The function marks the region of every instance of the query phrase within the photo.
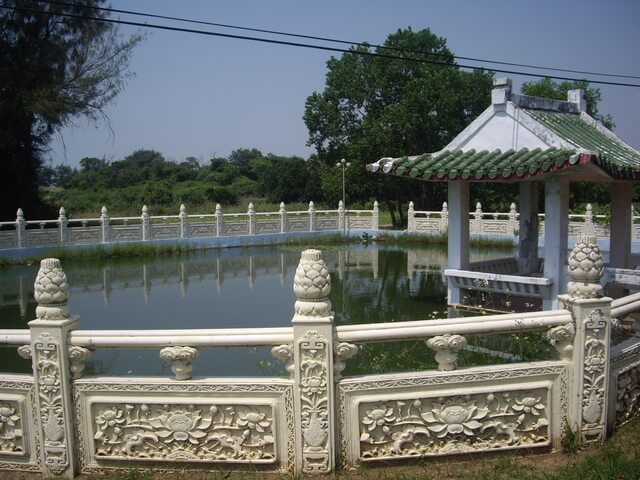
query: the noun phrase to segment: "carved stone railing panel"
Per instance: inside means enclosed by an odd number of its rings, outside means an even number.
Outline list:
[[[4,249],[15,248],[17,247],[17,235],[15,231],[11,232],[10,230],[5,232],[0,232],[0,249]]]
[[[246,221],[235,221],[237,222],[229,221],[224,221],[224,236],[245,235],[249,235],[249,223]]]
[[[439,218],[422,218],[418,217],[413,219],[414,225],[414,230],[417,232],[432,232],[436,233],[440,232],[440,222],[441,222]]]
[[[217,234],[216,223],[210,222],[212,223],[193,223],[189,225],[189,233],[190,237],[215,237]]]
[[[425,372],[417,374],[383,375],[361,379],[343,379],[338,384],[338,416],[341,459],[346,466],[362,462],[417,458],[438,455],[552,446],[559,447],[563,420],[567,414],[568,370],[566,365],[548,363],[543,366],[520,367],[514,366],[476,368],[458,372]]]
[[[309,219],[305,218],[301,219],[290,216],[288,218],[288,231],[290,232],[309,231]]]
[[[81,244],[97,244],[101,243],[102,228],[98,226],[96,227],[72,227],[68,229],[69,241],[70,244],[78,245]]]
[[[30,230],[26,230],[27,234],[27,242],[28,246],[34,247],[45,246],[52,246],[59,245],[60,243],[59,233],[58,229],[49,228],[51,229]]]
[[[12,375],[0,375],[0,469],[22,472],[40,473],[42,471],[39,453],[40,441],[38,429],[33,427],[38,421],[35,413],[36,409],[36,403],[33,380],[31,377]]]
[[[372,229],[372,217],[356,217],[348,216],[348,229]]]
[[[615,357],[611,359],[611,380],[609,386],[609,412],[608,421],[609,425],[617,428],[621,426],[640,415],[640,339],[636,338],[629,341],[632,344],[623,349]]]
[[[81,473],[102,473],[114,468],[148,467],[152,463],[159,463],[165,468],[178,470],[199,464],[213,464],[262,465],[274,471],[292,472],[294,465],[294,434],[289,426],[294,424],[293,403],[293,387],[290,381],[257,379],[251,383],[217,382],[204,381],[172,383],[163,382],[116,380],[107,382],[94,379],[77,381],[75,385],[76,433],[79,441]]]
[[[339,230],[339,220],[337,217],[333,218],[324,218],[320,217],[316,219],[316,230]]]
[[[111,225],[111,240],[115,242],[142,241],[142,230],[141,226],[117,226]]]
[[[180,238],[180,224],[151,224],[151,239],[169,239],[173,238],[175,239]]]
[[[256,234],[271,233],[279,233],[281,228],[281,222],[278,218],[277,220],[264,220],[256,222]]]

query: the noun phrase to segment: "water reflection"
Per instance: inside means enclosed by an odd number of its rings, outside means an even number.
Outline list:
[[[80,329],[211,328],[289,326],[293,313],[293,279],[302,248],[261,247],[261,248],[220,250],[173,258],[122,260],[88,264],[67,262],[64,266],[71,286],[70,310],[80,317]],[[331,273],[333,286],[331,296],[337,324],[402,321],[428,318],[433,315],[444,317],[446,288],[442,274],[447,252],[441,248],[413,249],[360,245],[324,249],[324,257]],[[33,299],[33,284],[38,266],[34,264],[0,271],[0,311],[3,328],[26,328],[27,321],[35,318],[35,303]],[[273,361],[268,349],[204,349],[195,364],[194,375],[262,375],[262,369]],[[157,350],[118,350],[99,350],[87,368],[87,373],[166,375],[170,370],[159,361]],[[0,349],[1,370],[29,371],[29,363],[17,357],[14,349]],[[486,258],[493,254],[475,252],[476,260]]]

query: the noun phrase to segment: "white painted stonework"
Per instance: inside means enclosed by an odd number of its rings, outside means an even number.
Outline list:
[[[0,469],[71,478],[79,474],[106,473],[121,467],[170,471],[234,469],[285,473],[330,474],[336,467],[459,454],[531,449],[558,449],[568,427],[586,442],[601,442],[614,429],[640,414],[640,336],[611,348],[610,332],[613,319],[640,309],[640,293],[614,300],[601,296],[602,259],[593,235],[580,238],[569,258],[570,293],[559,297],[562,308],[549,311],[457,318],[335,326],[330,302],[331,277],[319,250],[303,251],[294,280],[294,313],[290,327],[243,329],[93,331],[80,329],[80,319],[70,317],[67,305],[69,285],[58,259],[44,259],[35,283],[38,319],[29,323],[29,329],[0,330],[0,345],[18,348],[21,356],[32,359],[32,375],[0,375]],[[456,368],[457,353],[466,347],[467,335],[544,331],[559,357],[554,360]],[[196,357],[200,349],[233,346],[270,346],[275,357],[285,362],[288,378],[199,378]],[[344,376],[350,360],[358,355],[360,343],[420,340],[436,353],[438,368],[398,374]],[[84,364],[96,348],[158,348],[161,360],[172,362],[174,377],[145,377],[137,378],[84,376]]]

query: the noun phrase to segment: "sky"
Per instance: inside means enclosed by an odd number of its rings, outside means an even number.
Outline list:
[[[306,145],[309,135],[302,118],[306,97],[323,90],[330,52],[223,38],[146,29],[148,36],[134,51],[129,66],[134,76],[107,110],[111,126],[75,119],[75,126],[63,128],[50,144],[51,165],[64,164],[76,167],[83,156],[118,160],[138,149],[154,149],[176,162],[193,155],[205,165],[211,157],[225,157],[238,148],[257,148],[265,153],[306,158],[315,151]],[[180,0],[111,0],[112,8],[360,42],[381,45],[389,34],[407,26],[415,31],[426,28],[447,39],[447,44],[455,55],[579,70],[640,76],[640,27],[640,1],[636,0],[482,0],[320,0]],[[613,114],[616,134],[632,146],[640,150],[640,88],[597,85],[602,91],[599,112]],[[220,28],[194,26],[220,32],[260,36],[267,35]],[[515,75],[495,74],[512,78],[517,92],[522,82],[536,79]],[[123,25],[121,32],[126,36],[137,29]],[[640,79],[616,79],[624,82],[640,84]],[[176,24],[157,20],[147,20],[154,23]]]

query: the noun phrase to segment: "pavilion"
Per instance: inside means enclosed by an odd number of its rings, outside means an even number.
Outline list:
[[[567,259],[569,190],[571,181],[611,183],[610,266],[626,268],[639,262],[631,256],[632,185],[640,178],[640,153],[586,113],[586,101],[582,90],[569,90],[567,102],[513,94],[511,79],[495,79],[491,105],[441,151],[397,158],[386,157],[366,166],[371,173],[399,176],[414,180],[447,182],[449,218],[447,282],[449,286],[449,304],[461,303],[461,288],[474,288],[480,281],[486,289],[542,297],[544,309],[557,308],[557,294],[564,293]],[[517,258],[476,264],[469,263],[469,215],[471,182],[519,182],[519,245]],[[544,182],[545,223],[544,228],[544,259],[538,258],[538,182]]]

